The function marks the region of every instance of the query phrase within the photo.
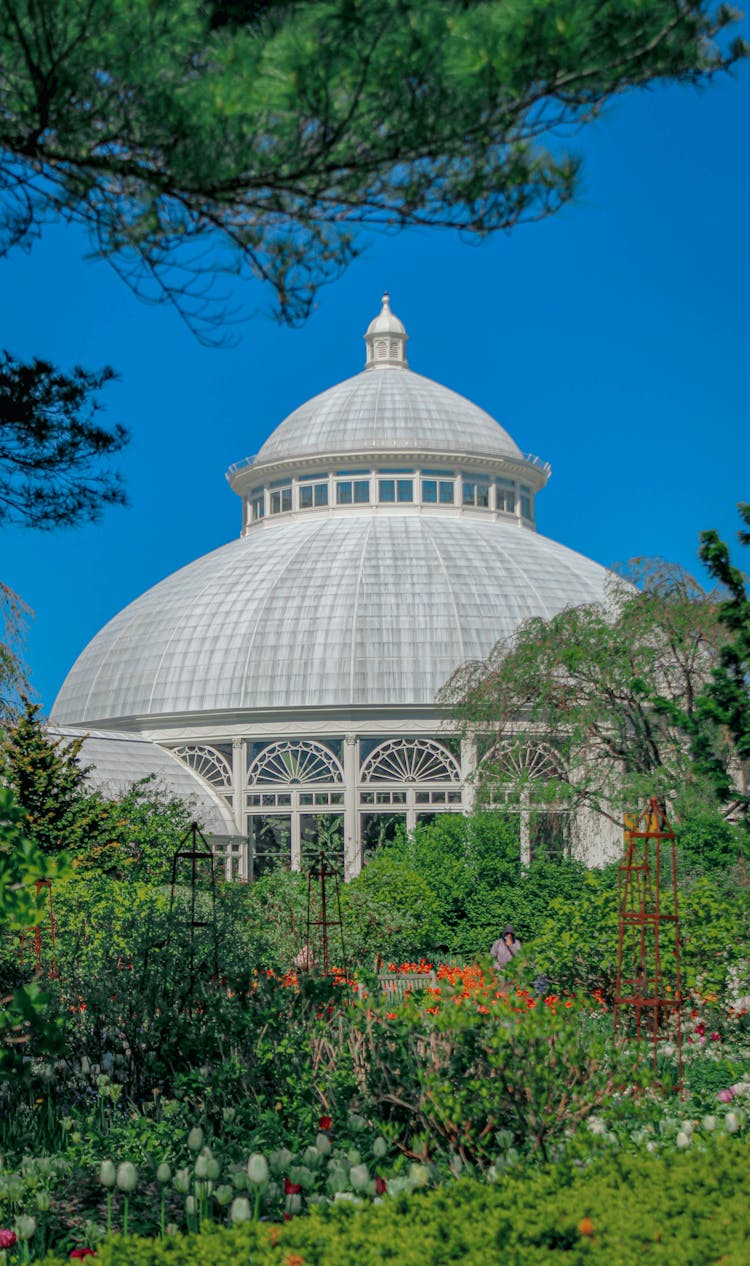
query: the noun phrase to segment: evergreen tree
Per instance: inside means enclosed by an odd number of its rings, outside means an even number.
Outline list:
[[[94,419],[100,408],[96,393],[115,376],[109,367],[95,374],[76,367],[70,375],[61,372],[45,361],[18,362],[7,352],[0,353],[0,526],[5,522],[45,529],[76,524],[97,519],[106,504],[123,504],[125,499],[119,474],[100,468],[100,463],[121,450],[128,440],[127,432],[119,425],[109,432]]]
[[[734,804],[740,809],[746,826],[750,828],[750,593],[745,576],[731,561],[728,547],[713,529],[701,534],[700,557],[712,577],[723,587],[726,596],[717,605],[717,617],[729,634],[697,702],[695,720],[691,727],[693,752],[698,764],[711,779],[719,799],[725,804]],[[750,503],[740,503],[738,507],[745,528],[737,532],[741,545],[750,545]]]
[[[85,780],[89,767],[80,764],[78,759],[84,740],[50,736],[40,717],[40,707],[24,698],[20,714],[7,729],[0,745],[0,780],[11,789],[25,816],[26,834],[43,853],[56,854],[63,851],[73,854],[87,850],[99,837],[105,825],[107,812],[101,797],[87,790]]]
[[[442,225],[481,235],[554,213],[576,194],[579,159],[559,145],[620,94],[662,81],[701,83],[745,54],[745,44],[724,38],[737,13],[712,0],[248,0],[4,0],[0,4],[0,248],[28,241],[47,221],[61,216],[88,227],[95,247],[137,291],[172,300],[189,322],[201,327],[211,313],[210,278],[243,271],[271,285],[280,317],[293,321],[308,314],[318,286],[351,262],[358,226]]]

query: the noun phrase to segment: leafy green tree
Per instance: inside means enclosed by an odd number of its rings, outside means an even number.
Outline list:
[[[724,38],[736,12],[711,0],[383,0],[251,0],[2,0],[0,7],[0,142],[4,248],[26,241],[50,219],[62,217],[88,227],[95,247],[138,292],[169,298],[195,326],[210,314],[210,276],[244,270],[272,286],[281,318],[296,321],[309,311],[317,286],[346,266],[356,251],[353,236],[359,226],[441,225],[481,235],[553,213],[575,194],[580,161],[555,139],[596,117],[616,95],[663,80],[699,84],[746,53],[743,41]]]
[[[650,794],[670,799],[675,817],[712,800],[709,784],[695,765],[679,719],[696,715],[697,701],[728,639],[717,615],[715,599],[680,569],[641,561],[630,572],[641,588],[616,580],[605,602],[565,610],[549,620],[532,619],[520,628],[511,642],[498,643],[485,663],[459,672],[443,693],[456,701],[457,712],[467,727],[496,733],[497,742],[482,766],[485,794],[528,795],[538,808],[555,804],[577,809],[585,805],[621,824],[623,812],[637,810]],[[542,741],[558,757],[535,782],[531,763],[508,760],[508,753],[537,749]]]
[[[119,475],[99,466],[127,443],[127,432],[119,425],[109,432],[94,420],[100,406],[95,393],[115,376],[110,368],[92,374],[77,366],[70,375],[62,373],[46,361],[19,362],[7,352],[0,353],[0,526],[8,522],[41,529],[73,525],[98,519],[104,506],[126,502]]]

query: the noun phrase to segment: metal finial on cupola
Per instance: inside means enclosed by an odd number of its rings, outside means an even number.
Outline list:
[[[386,290],[382,297],[381,312],[370,324],[364,337],[367,345],[366,368],[393,367],[407,368],[405,347],[408,336],[403,324],[390,309],[390,295]]]

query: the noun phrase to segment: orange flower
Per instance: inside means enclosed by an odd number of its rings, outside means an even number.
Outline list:
[[[595,1233],[595,1228],[591,1219],[586,1216],[579,1221],[577,1228],[580,1236],[593,1237]]]
[[[295,1253],[288,1253],[283,1260],[284,1266],[304,1266],[305,1259],[302,1255]]]
[[[273,1225],[268,1228],[269,1240],[271,1247],[276,1247],[278,1243],[279,1233],[279,1227]]]

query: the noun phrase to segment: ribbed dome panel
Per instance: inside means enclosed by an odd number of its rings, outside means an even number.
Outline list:
[[[59,724],[99,722],[134,716],[226,709],[368,705],[431,704],[439,688],[463,661],[485,657],[498,638],[511,635],[525,617],[551,615],[568,606],[601,600],[608,572],[592,561],[527,529],[495,520],[413,515],[332,515],[304,521],[273,524],[212,552],[164,580],[117,615],[82,652],[61,689],[51,717]]]
[[[394,451],[441,452],[470,456],[521,457],[521,452],[508,433],[485,411],[446,387],[401,367],[377,367],[344,381],[306,402],[286,418],[265,442],[255,460],[256,464],[328,454]]]

